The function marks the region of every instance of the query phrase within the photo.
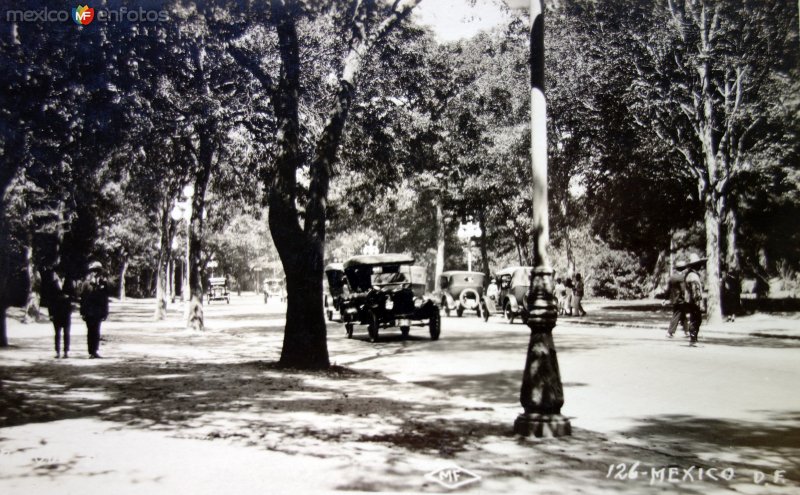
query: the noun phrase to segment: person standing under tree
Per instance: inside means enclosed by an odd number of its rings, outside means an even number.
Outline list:
[[[70,339],[72,304],[74,296],[74,286],[70,280],[66,279],[58,273],[56,269],[45,271],[42,280],[42,290],[45,295],[46,306],[55,331],[55,358],[62,357],[67,360],[70,347]],[[61,353],[62,337],[63,339],[63,357]]]
[[[686,310],[685,305],[685,275],[683,272],[686,267],[685,262],[678,260],[675,264],[675,269],[669,279],[668,284],[668,289],[670,301],[673,309],[673,314],[668,329],[668,337],[672,339],[679,323],[681,325],[685,333],[688,337],[688,329],[685,314]]]
[[[98,353],[100,340],[100,330],[101,322],[107,318],[109,305],[107,285],[102,273],[102,264],[95,261],[90,263],[88,268],[89,272],[81,286],[80,297],[80,313],[87,325],[87,341],[90,358],[101,358]]]

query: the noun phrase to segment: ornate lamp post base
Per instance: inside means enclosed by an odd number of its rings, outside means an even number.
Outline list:
[[[529,317],[527,322],[531,332],[521,390],[520,399],[524,412],[517,417],[514,424],[514,433],[525,436],[550,437],[571,435],[571,425],[568,419],[560,414],[560,410],[564,403],[563,390],[552,333],[557,317],[557,305],[554,295],[553,272],[548,266],[538,266],[532,270],[529,290],[526,299]]]
[[[523,436],[534,436],[538,438],[546,438],[567,436],[571,436],[571,424],[569,419],[559,414],[549,414],[523,413],[518,416],[514,423],[514,433]]]

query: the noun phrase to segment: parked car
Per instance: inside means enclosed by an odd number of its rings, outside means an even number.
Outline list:
[[[502,314],[511,324],[518,316],[523,323],[527,323],[529,314],[526,295],[529,289],[532,267],[515,266],[502,269],[495,274],[499,287],[499,291],[495,299],[487,297],[483,297],[484,309],[484,320],[488,320],[491,314]]]
[[[411,326],[427,326],[432,340],[439,340],[441,325],[438,305],[430,298],[425,297],[426,273],[424,267],[414,266],[414,258],[403,254],[386,254],[356,256],[346,261],[343,266],[350,294],[343,295],[340,305],[340,312],[345,325],[348,338],[352,337],[356,322],[367,325],[370,342],[375,342],[378,338],[380,329],[398,326],[404,338],[409,336]]]
[[[437,295],[437,299],[448,317],[453,309],[460,318],[465,311],[476,311],[478,316],[482,316],[482,299],[484,295],[484,282],[485,276],[482,272],[460,271],[445,271],[440,276],[440,291]]]
[[[328,265],[324,268],[327,284],[327,292],[324,297],[324,305],[326,314],[329,321],[333,320],[334,311],[341,316],[341,305],[342,301],[350,292],[342,263],[333,263]]]
[[[209,280],[206,293],[208,304],[216,300],[225,300],[229,304],[230,300],[226,277],[211,277]]]

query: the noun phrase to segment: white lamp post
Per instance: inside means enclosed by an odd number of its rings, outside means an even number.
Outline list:
[[[183,188],[182,193],[184,201],[175,200],[171,215],[172,219],[176,221],[186,220],[186,234],[187,238],[186,245],[186,255],[184,267],[184,281],[182,291],[184,301],[190,301],[189,283],[190,263],[191,265],[190,254],[191,232],[192,200],[194,193],[194,186],[190,184]]]
[[[465,223],[460,223],[457,235],[461,242],[466,245],[467,255],[468,271],[472,271],[472,261],[471,242],[474,237],[478,237],[482,235],[482,231],[479,225],[474,222],[470,221]]]

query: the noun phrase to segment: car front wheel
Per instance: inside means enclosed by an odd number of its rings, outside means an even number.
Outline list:
[[[437,312],[432,315],[429,322],[429,328],[430,332],[431,340],[435,341],[439,339],[441,328],[441,321],[440,316]]]

